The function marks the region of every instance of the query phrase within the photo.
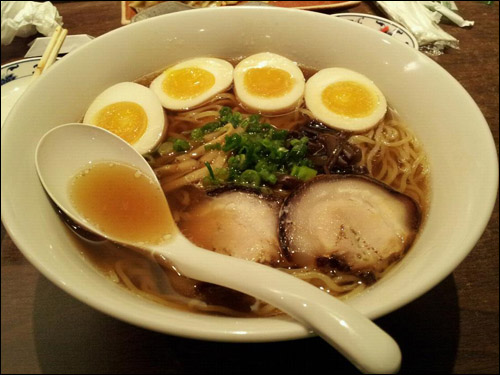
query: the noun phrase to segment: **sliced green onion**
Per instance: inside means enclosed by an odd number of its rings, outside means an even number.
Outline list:
[[[177,152],[184,152],[190,149],[191,147],[191,146],[188,141],[187,141],[183,139],[175,139],[173,143],[173,150]]]
[[[294,165],[291,172],[291,175],[300,179],[304,181],[306,181],[316,176],[318,172],[314,169],[310,168],[306,166],[302,166]]]

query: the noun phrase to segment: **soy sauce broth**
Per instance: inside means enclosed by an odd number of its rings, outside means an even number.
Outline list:
[[[92,224],[111,237],[125,242],[154,244],[162,242],[175,228],[166,198],[161,190],[150,178],[140,171],[130,166],[113,162],[100,162],[78,173],[70,182],[70,197],[76,210]]]

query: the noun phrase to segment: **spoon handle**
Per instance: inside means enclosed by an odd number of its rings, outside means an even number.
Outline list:
[[[181,235],[175,237],[175,243],[165,248],[153,249],[173,262],[178,270],[184,275],[202,281],[224,286],[251,295],[272,305],[291,316],[296,320],[319,335],[337,350],[363,373],[394,373],[398,371],[401,363],[401,352],[396,342],[385,332],[366,317],[348,305],[302,280],[268,266],[216,253],[196,247]]]

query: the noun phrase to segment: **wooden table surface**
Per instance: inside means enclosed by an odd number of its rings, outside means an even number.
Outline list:
[[[357,373],[353,367],[319,338],[264,344],[239,344],[198,341],[160,334],[129,325],[98,312],[78,301],[56,287],[31,266],[16,247],[2,226],[1,235],[1,373],[226,373],[267,371],[319,373],[324,371],[340,373]],[[402,373],[499,373],[499,258],[498,199],[493,214],[485,233],[465,261],[445,280],[418,300],[376,321],[384,329],[399,342],[403,355]],[[473,28],[463,29],[449,25],[442,27],[460,40],[461,50],[452,50],[434,59],[460,82],[474,98],[490,125],[498,151],[499,97],[499,16],[498,1],[490,7],[482,2],[462,2],[457,3],[464,18],[477,21]],[[98,36],[120,26],[120,2],[79,1],[55,3],[70,34],[87,34]],[[12,44],[2,48],[1,64],[24,57],[31,39],[16,38]],[[364,3],[348,10],[353,12],[378,13],[372,6]]]

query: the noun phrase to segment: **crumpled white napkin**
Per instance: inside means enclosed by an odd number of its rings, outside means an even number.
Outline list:
[[[62,18],[59,14],[55,6],[50,2],[39,3],[30,1],[1,1],[1,45],[9,45],[16,36],[27,37],[39,32],[47,37],[52,34],[58,25],[63,25]]]

